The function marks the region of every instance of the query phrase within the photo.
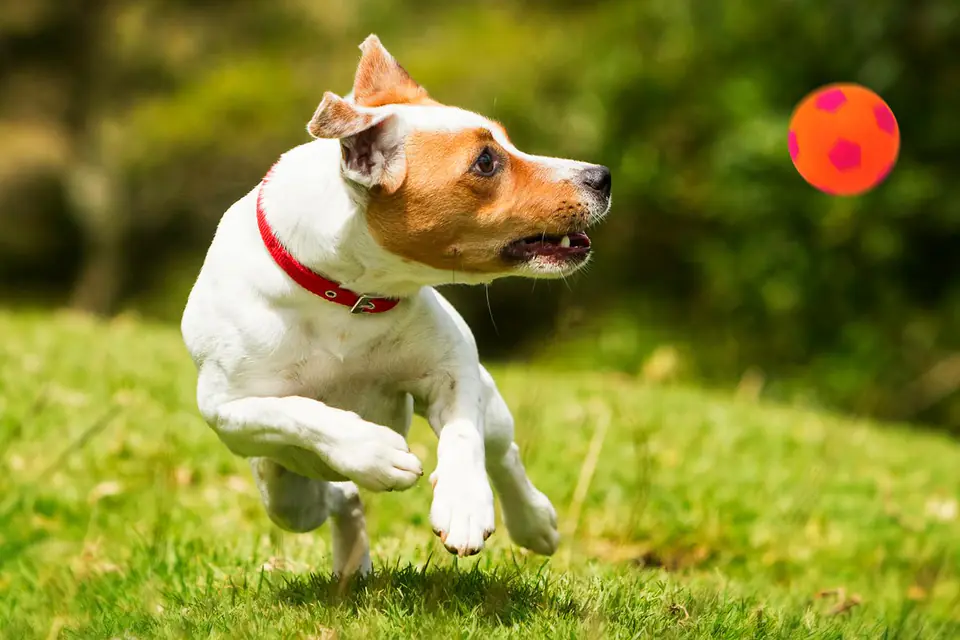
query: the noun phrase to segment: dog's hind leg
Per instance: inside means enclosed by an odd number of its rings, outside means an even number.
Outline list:
[[[304,477],[287,469],[271,459],[256,457],[250,459],[253,475],[267,513],[274,524],[287,531],[302,533],[311,531],[322,525],[326,520],[330,511],[327,488],[328,482]]]
[[[362,575],[367,575],[373,570],[369,550],[369,543],[363,507],[357,486],[351,482],[337,482],[328,484],[328,494],[331,504],[333,520],[332,534],[333,540],[333,573],[342,576],[349,576],[356,572]]]
[[[288,470],[273,460],[258,457],[250,459],[253,475],[268,515],[275,524],[284,530],[301,533],[311,531],[321,526],[329,516],[333,516],[333,571],[339,575],[350,575],[358,571],[362,574],[367,574],[372,570],[363,508],[357,487],[351,482],[331,482],[307,478]]]
[[[501,503],[506,526],[511,538],[516,544],[540,554],[551,555],[556,551],[560,538],[557,528],[557,515],[549,499],[533,485],[526,473],[520,457],[518,445],[514,441],[514,423],[513,418],[492,377],[481,364],[481,377],[484,384],[484,399],[486,403],[484,433],[486,456],[486,468]]]

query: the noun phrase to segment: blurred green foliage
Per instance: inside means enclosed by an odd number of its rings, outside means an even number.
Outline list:
[[[504,281],[491,288],[449,291],[475,330],[486,356],[538,354],[566,365],[641,372],[665,344],[676,350],[679,374],[714,384],[736,383],[747,372],[762,372],[766,393],[785,398],[803,397],[860,413],[960,426],[960,7],[955,0],[779,0],[775,2],[668,0],[552,1],[453,3],[388,0],[289,0],[191,3],[184,0],[21,0],[0,15],[0,217],[15,233],[0,234],[0,277],[9,296],[46,298],[106,312],[130,306],[175,320],[220,214],[255,183],[280,152],[305,140],[304,125],[324,90],[348,92],[361,40],[373,31],[437,99],[482,112],[503,122],[522,149],[607,163],[614,172],[614,210],[596,236],[597,259],[590,273],[569,284]],[[842,200],[821,194],[803,183],[789,162],[784,135],[791,110],[807,91],[834,81],[860,82],[881,94],[898,117],[903,139],[899,164],[883,187],[862,197]]]

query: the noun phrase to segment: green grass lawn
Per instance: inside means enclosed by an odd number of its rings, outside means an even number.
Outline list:
[[[512,548],[502,527],[478,557],[458,561],[441,548],[427,521],[431,492],[426,478],[408,492],[366,496],[376,573],[368,580],[339,584],[330,579],[329,533],[283,534],[264,515],[245,462],[232,457],[200,419],[194,405],[195,372],[175,330],[121,319],[104,325],[77,317],[0,313],[0,638],[218,638],[687,637],[960,638],[960,444],[942,436],[712,395],[688,389],[644,386],[629,378],[527,370],[520,366],[493,369],[515,416],[530,475],[557,506],[566,536],[556,557],[546,560]],[[433,469],[435,436],[419,421],[412,430],[413,450]]]

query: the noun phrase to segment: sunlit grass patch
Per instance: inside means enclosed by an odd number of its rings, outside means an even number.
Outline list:
[[[426,481],[403,493],[365,496],[376,572],[368,579],[341,584],[330,576],[328,533],[289,535],[274,528],[264,514],[245,462],[232,457],[196,414],[194,395],[195,374],[175,329],[124,319],[103,323],[73,316],[0,314],[0,584],[0,627],[3,638],[96,637],[624,637],[957,637],[960,633],[960,445],[944,436],[745,401],[689,389],[645,385],[625,376],[573,374],[514,366],[493,369],[514,414],[529,475],[557,505],[565,537],[558,555],[548,560],[512,548],[502,525],[480,557],[457,561],[438,545],[427,522],[431,493]],[[419,421],[412,432],[412,448],[432,469],[436,437]]]

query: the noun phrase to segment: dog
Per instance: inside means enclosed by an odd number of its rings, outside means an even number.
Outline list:
[[[458,313],[433,287],[446,283],[481,284],[506,276],[559,279],[580,269],[590,260],[590,240],[584,231],[608,215],[611,199],[611,171],[596,164],[526,154],[514,147],[502,125],[475,113],[438,103],[404,69],[373,34],[364,40],[352,91],[343,97],[327,91],[306,127],[313,140],[283,153],[262,181],[224,213],[186,304],[181,323],[182,336],[197,369],[197,401],[200,414],[232,453],[248,459],[267,514],[276,525],[291,532],[309,532],[332,517],[334,575],[368,574],[372,569],[360,488],[372,491],[406,490],[423,475],[421,461],[410,452],[405,439],[414,413],[425,417],[439,438],[429,521],[447,550],[462,557],[478,553],[495,528],[493,485],[501,502],[504,521],[513,543],[539,554],[552,555],[560,544],[555,508],[528,478],[514,440],[514,421],[489,372],[481,365],[472,332]]]

